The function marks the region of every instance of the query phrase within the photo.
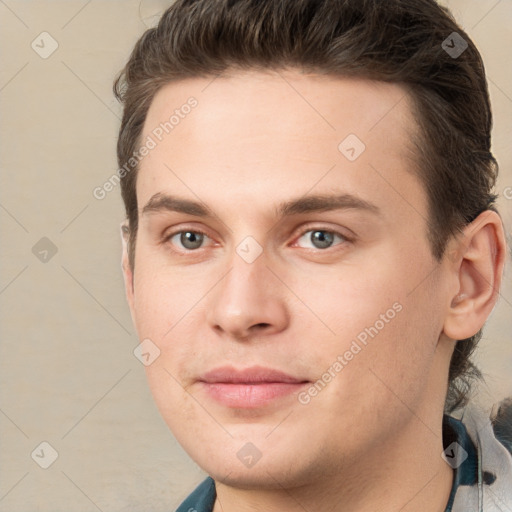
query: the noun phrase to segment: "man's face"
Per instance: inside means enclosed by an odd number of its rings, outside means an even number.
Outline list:
[[[401,436],[430,436],[442,411],[450,352],[449,343],[440,341],[448,295],[443,278],[444,266],[435,264],[427,239],[427,197],[414,175],[410,139],[415,128],[406,91],[396,85],[359,80],[311,76],[291,71],[278,74],[251,72],[214,79],[192,79],[167,85],[156,96],[147,115],[142,141],[152,138],[157,144],[141,162],[137,183],[139,218],[132,291],[128,285],[128,298],[139,338],[154,343],[161,353],[146,369],[153,397],[170,429],[195,461],[216,479],[241,485],[300,485],[355,465],[372,467]],[[161,127],[192,96],[198,101],[166,134]],[[166,196],[199,204],[196,208],[175,212],[177,203]],[[318,209],[332,201],[332,208]],[[125,264],[128,283],[132,278]]]

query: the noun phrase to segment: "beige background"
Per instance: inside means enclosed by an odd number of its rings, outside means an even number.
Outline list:
[[[43,511],[172,511],[204,475],[176,443],[158,413],[147,388],[143,367],[131,352],[138,343],[125,302],[120,265],[119,224],[124,215],[118,189],[99,201],[91,193],[116,171],[115,146],[120,110],[110,91],[114,76],[126,60],[133,44],[167,2],[137,0],[47,1],[0,0],[0,135],[1,165],[0,208],[1,247],[0,302],[1,313],[0,464],[0,512]],[[512,187],[511,121],[512,117],[512,0],[453,0],[447,3],[481,50],[486,63],[495,117],[494,151],[500,163],[499,203],[509,238],[512,226],[512,200],[504,198],[506,187]],[[476,399],[485,406],[512,393],[512,292],[509,264],[500,302],[492,315],[477,356],[487,375],[487,384]],[[46,471],[35,463],[30,454],[45,440],[58,452],[58,459]],[[32,252],[33,246],[44,236],[51,240],[58,252],[43,263]],[[58,49],[45,60],[30,47],[33,40],[41,51],[51,48],[47,38],[43,49],[38,36],[45,30],[58,42]],[[48,250],[43,241],[39,251]]]

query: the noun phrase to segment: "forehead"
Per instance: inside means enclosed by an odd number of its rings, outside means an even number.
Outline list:
[[[409,131],[415,124],[411,115],[410,98],[406,88],[400,85],[364,79],[325,75],[306,74],[298,70],[266,71],[231,71],[222,76],[187,79],[172,82],[161,88],[154,97],[146,118],[144,133],[149,134],[159,123],[164,122],[191,97],[196,98],[201,115],[194,125],[194,131],[199,128],[198,121],[215,122],[229,121],[234,131],[243,125],[244,132],[256,134],[261,127],[256,123],[264,121],[267,132],[278,135],[282,127],[286,126],[291,129],[291,133],[313,136],[337,131],[340,136],[348,127],[358,128],[362,137],[380,126],[380,132],[391,124],[400,124]],[[185,131],[192,123],[180,123],[179,131]],[[240,138],[244,133],[237,132]]]
[[[410,187],[418,189],[418,184],[409,171],[414,164],[410,137],[417,129],[411,110],[411,100],[406,90],[399,85],[360,79],[303,74],[298,71],[287,70],[276,72],[243,71],[231,73],[225,76],[182,80],[168,84],[157,93],[148,111],[141,139],[142,143],[151,139],[155,146],[141,162],[137,186],[139,207],[162,188],[189,197],[193,195],[213,199],[224,193],[242,197],[248,191],[261,203],[272,194],[283,191],[281,199],[286,199],[286,191],[305,192],[317,183],[323,193],[339,184],[349,194],[365,188],[367,193],[382,195],[384,182],[388,180],[388,186],[402,188],[402,193],[411,194]]]

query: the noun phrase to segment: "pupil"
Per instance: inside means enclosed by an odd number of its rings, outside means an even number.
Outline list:
[[[313,241],[314,245],[316,244],[321,248],[329,247],[332,244],[333,240],[333,234],[322,231],[316,231],[312,233]]]
[[[180,240],[184,247],[191,249],[195,249],[199,248],[202,242],[203,235],[199,233],[190,232],[186,232],[181,234]]]

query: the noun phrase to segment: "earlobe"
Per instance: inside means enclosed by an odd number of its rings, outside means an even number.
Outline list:
[[[458,289],[452,298],[448,313],[446,317],[443,331],[451,339],[460,340],[469,338],[478,332],[482,327],[496,304],[501,282],[506,252],[506,245],[502,222],[497,212],[486,210],[464,229],[462,236],[457,241],[459,258],[453,260],[453,272],[457,272],[457,279]]]

